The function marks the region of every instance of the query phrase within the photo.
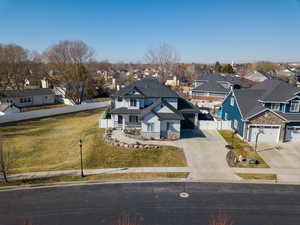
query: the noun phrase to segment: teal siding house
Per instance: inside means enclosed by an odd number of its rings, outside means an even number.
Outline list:
[[[242,138],[250,142],[255,141],[257,137],[259,142],[300,142],[300,89],[282,81],[276,80],[267,80],[250,88],[242,90],[231,90],[231,91],[224,100],[222,104],[222,120],[228,120],[232,121],[232,128],[235,129]]]

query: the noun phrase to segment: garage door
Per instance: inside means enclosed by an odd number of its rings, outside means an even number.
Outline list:
[[[298,126],[287,126],[286,131],[286,140],[289,141],[296,142],[300,142],[300,127]]]
[[[257,141],[256,140],[257,133],[258,133],[260,129],[264,132],[259,135],[258,140],[260,142],[278,142],[280,130],[280,126],[267,126],[255,125],[251,125],[249,128],[249,136],[248,141],[253,142]]]

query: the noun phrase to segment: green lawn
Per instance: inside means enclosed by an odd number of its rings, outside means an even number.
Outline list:
[[[257,161],[258,159],[259,164],[253,165],[249,165],[246,161],[244,162],[238,162],[237,165],[239,167],[245,167],[252,168],[250,167],[261,168],[269,168],[269,167],[266,163],[259,155],[257,152],[255,152],[249,144],[240,138],[236,135],[234,136],[233,151],[238,159],[239,155],[242,155],[244,159],[245,158],[251,157],[256,159]],[[228,144],[232,145],[232,136],[233,132],[230,130],[220,130],[219,132],[223,137]]]
[[[247,173],[237,173],[237,175],[244,179],[251,179],[266,180],[275,180],[277,179],[277,175],[275,174],[263,174]]]
[[[163,147],[159,149],[136,150],[123,148],[117,148],[106,144],[102,139],[103,135],[104,129],[98,128],[98,121],[102,110],[89,111],[42,119],[33,121],[21,122],[11,126],[0,127],[0,131],[4,144],[4,148],[16,152],[17,155],[12,166],[12,173],[22,173],[26,172],[58,170],[76,169],[80,169],[79,139],[84,140],[83,152],[85,168],[100,168],[129,167],[186,166],[186,162],[183,150],[173,147]]]
[[[58,108],[67,106],[71,106],[70,105],[62,104],[53,104],[51,105],[36,106],[34,107],[24,107],[20,110],[23,112],[38,110],[45,109]]]
[[[100,102],[107,101],[111,101],[111,98],[109,97],[104,97],[100,98],[95,98],[91,99],[93,103],[94,102]]]
[[[7,183],[0,183],[0,187],[10,186],[15,185],[21,185],[40,184],[51,183],[64,182],[79,181],[100,180],[117,180],[115,179],[123,180],[127,180],[134,179],[132,180],[153,179],[157,179],[178,178],[186,178],[190,174],[186,172],[173,172],[175,173],[169,172],[162,172],[160,173],[134,173],[112,174],[108,174],[90,175],[83,177],[83,178],[79,176],[64,176],[48,178],[22,179],[24,180],[11,180]]]

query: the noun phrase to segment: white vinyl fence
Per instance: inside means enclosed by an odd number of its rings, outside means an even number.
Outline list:
[[[113,120],[111,119],[100,119],[99,122],[99,127],[102,128],[112,128],[113,126]]]
[[[198,128],[204,130],[215,130],[232,129],[232,121],[215,121],[203,120],[199,120],[198,123]]]
[[[79,105],[69,106],[57,108],[47,109],[36,110],[32,111],[17,113],[0,116],[0,124],[3,123],[13,122],[27,120],[39,118],[48,117],[65,114],[70,113],[83,111],[95,109],[105,107],[109,105],[111,101],[107,101],[103,102],[100,102],[83,104]]]

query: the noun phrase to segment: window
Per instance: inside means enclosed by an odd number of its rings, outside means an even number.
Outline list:
[[[122,102],[123,98],[121,97],[117,97],[117,101]]]
[[[129,118],[129,122],[132,123],[138,123],[139,121],[138,120],[138,116],[136,116],[130,115]]]
[[[300,110],[300,105],[299,101],[292,101],[291,103],[290,112],[299,112]]]
[[[136,107],[137,105],[137,99],[130,99],[130,106]]]
[[[225,116],[224,114],[225,120],[228,120],[228,113],[225,112]]]
[[[270,109],[277,111],[280,111],[280,103],[272,103]]]
[[[173,128],[173,123],[171,122],[167,122],[166,126],[167,124],[167,131],[170,130],[174,129]]]
[[[147,123],[147,131],[149,132],[153,132],[154,130],[154,123]]]
[[[234,128],[237,129],[238,129],[238,121],[236,120],[234,120]]]
[[[230,100],[230,105],[233,106],[234,106],[234,97],[231,97]]]

